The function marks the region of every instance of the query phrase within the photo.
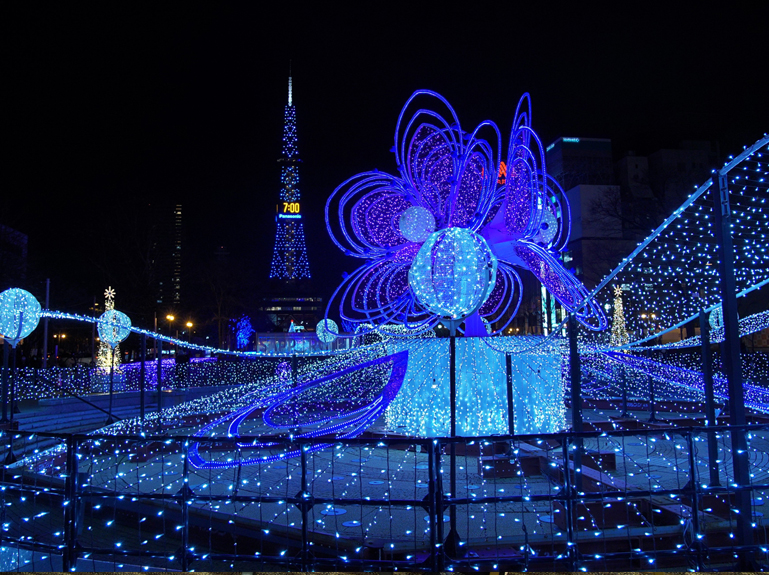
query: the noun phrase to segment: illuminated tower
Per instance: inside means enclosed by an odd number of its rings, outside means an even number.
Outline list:
[[[292,79],[289,75],[288,94],[288,103],[285,109],[282,157],[278,160],[281,165],[281,188],[279,201],[276,207],[276,222],[277,226],[275,243],[269,279],[288,282],[294,285],[297,281],[310,279],[310,274],[302,218],[298,173],[300,160],[298,154],[296,128],[296,114],[292,99]]]

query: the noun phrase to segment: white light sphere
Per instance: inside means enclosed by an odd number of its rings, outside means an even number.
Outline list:
[[[337,325],[333,320],[323,319],[316,325],[316,334],[320,342],[329,343],[335,340],[339,333],[339,329]]]
[[[424,242],[435,230],[436,225],[434,216],[430,211],[423,207],[419,206],[412,206],[407,209],[400,215],[399,222],[399,229],[401,233],[408,241],[417,243]]]
[[[0,293],[0,334],[11,343],[13,347],[22,339],[28,336],[37,326],[40,320],[41,306],[35,297],[27,291],[19,288],[11,288]]]
[[[114,309],[105,311],[98,319],[97,326],[100,339],[109,345],[114,348],[121,342],[126,339],[130,332],[131,322],[127,315]]]
[[[429,311],[441,317],[456,320],[463,319],[481,307],[491,292],[496,280],[497,261],[483,237],[467,229],[454,227],[441,230],[432,234],[422,246],[416,256],[409,271],[408,279],[410,287],[419,303]]]
[[[540,243],[547,246],[555,237],[558,230],[558,221],[554,213],[550,209],[546,208],[543,213],[542,221],[540,225],[540,228],[533,239],[534,243]]]

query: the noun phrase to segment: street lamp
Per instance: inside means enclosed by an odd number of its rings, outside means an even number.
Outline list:
[[[61,340],[66,338],[66,334],[60,332],[57,338],[57,334],[53,335],[54,339],[56,339],[55,352],[55,359],[58,363],[59,353],[59,345],[61,341]]]
[[[193,323],[191,321],[187,321],[186,324],[187,329],[188,327],[188,343],[192,342],[191,341],[191,328],[193,327]]]

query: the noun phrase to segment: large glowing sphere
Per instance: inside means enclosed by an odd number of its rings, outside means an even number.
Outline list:
[[[464,318],[476,311],[486,300],[496,281],[497,261],[483,237],[469,230],[455,227],[441,230],[432,234],[419,250],[409,271],[408,279],[409,284],[419,303],[431,312],[444,318],[459,320]]]
[[[339,329],[337,325],[333,320],[323,319],[316,325],[316,334],[320,342],[329,343],[335,340],[339,333]]]
[[[41,307],[38,301],[31,293],[19,288],[11,288],[0,293],[0,334],[14,346],[22,339],[28,336],[37,326],[40,319]]]
[[[399,222],[399,229],[403,236],[409,241],[418,243],[423,242],[434,232],[436,225],[434,215],[428,210],[420,206],[412,206],[407,209],[400,215]]]
[[[127,315],[114,309],[105,311],[99,318],[97,324],[100,339],[109,345],[113,348],[126,339],[130,332],[131,322]]]

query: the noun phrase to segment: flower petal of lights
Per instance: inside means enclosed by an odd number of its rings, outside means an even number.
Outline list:
[[[131,322],[127,315],[119,311],[113,309],[104,312],[98,319],[97,326],[100,339],[109,345],[113,348],[121,342],[126,339],[130,332]]]
[[[452,320],[461,320],[473,313],[484,304],[496,281],[497,260],[481,236],[463,228],[452,227],[433,233],[420,249],[409,271],[408,278],[409,284],[419,303],[435,315]]]
[[[346,278],[329,301],[325,316],[337,305],[342,321],[375,328],[386,323],[402,323],[407,329],[419,331],[435,326],[442,317],[463,318],[469,300],[455,307],[451,302],[469,298],[468,293],[450,294],[447,289],[468,290],[471,282],[457,281],[422,286],[418,280],[436,277],[433,270],[427,275],[428,261],[423,244],[439,232],[458,228],[483,237],[496,260],[495,273],[477,285],[487,299],[477,302],[479,315],[497,326],[497,334],[506,328],[520,306],[522,282],[514,267],[529,268],[562,305],[575,313],[585,326],[602,330],[608,324],[601,308],[587,298],[587,290],[561,265],[557,255],[567,244],[570,226],[568,200],[558,184],[546,173],[544,149],[532,128],[529,95],[523,95],[516,111],[508,152],[504,182],[499,186],[501,136],[495,124],[485,120],[472,132],[464,132],[455,113],[446,100],[432,91],[415,91],[398,117],[394,150],[399,176],[376,171],[361,173],[343,183],[331,195],[326,206],[326,223],[333,241],[349,256],[370,260]],[[448,112],[444,115],[421,106],[408,115],[416,100],[427,97]],[[412,273],[415,258],[421,259],[419,270]]]
[[[41,306],[35,297],[27,291],[19,288],[11,288],[0,293],[0,334],[11,343],[13,347],[22,339],[28,336],[38,325],[41,313]]]
[[[594,299],[588,300],[588,291],[559,261],[557,252],[562,251],[568,242],[570,223],[568,200],[560,186],[546,171],[544,149],[538,137],[531,127],[530,95],[524,94],[516,109],[507,157],[507,169],[501,206],[480,232],[500,261],[500,269],[505,264],[527,269],[533,273],[562,306],[575,313],[582,324],[591,329],[604,330],[608,324],[604,312]]]
[[[493,122],[483,122],[472,132],[463,132],[455,112],[444,98],[431,91],[418,91],[408,100],[399,117],[395,137],[395,153],[399,176],[376,171],[361,173],[346,181],[333,192],[326,205],[326,221],[332,240],[348,255],[370,261],[348,276],[329,301],[326,314],[337,304],[342,321],[357,325],[369,324],[369,331],[387,323],[401,324],[413,332],[429,329],[438,323],[440,316],[423,306],[417,299],[409,281],[409,271],[422,243],[437,229],[462,228],[477,233],[494,205],[500,159],[501,136]],[[428,99],[445,113],[441,114],[419,105],[414,101]],[[478,136],[481,131],[489,132],[492,144]]]

